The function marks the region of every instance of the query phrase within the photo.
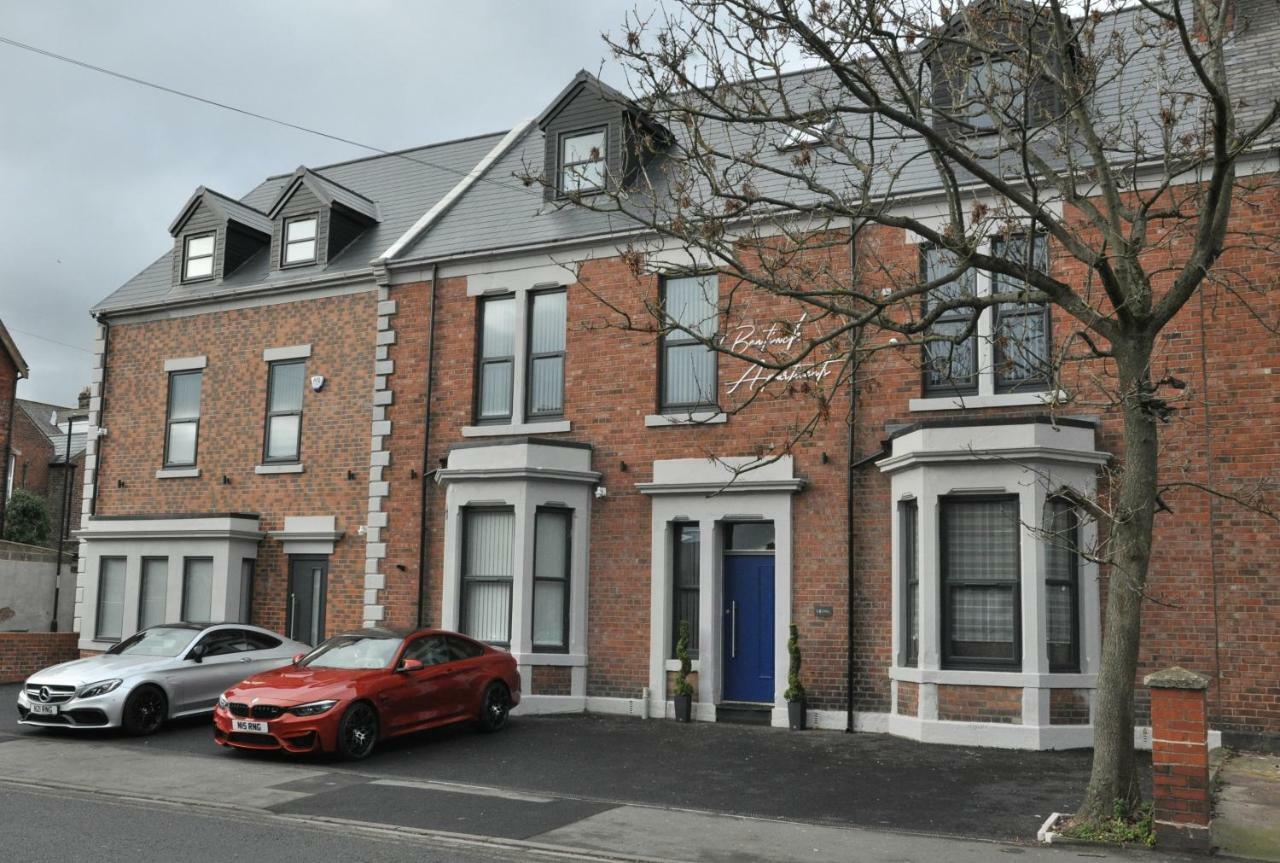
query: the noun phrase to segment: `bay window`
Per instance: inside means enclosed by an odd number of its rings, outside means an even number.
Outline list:
[[[126,576],[126,559],[122,557],[103,557],[100,562],[100,567],[97,599],[95,639],[105,641],[119,641],[122,635],[125,586]]]
[[[903,665],[917,666],[919,650],[919,563],[918,508],[915,500],[908,500],[899,502],[899,554],[901,577],[904,586],[902,612],[902,643]]]
[[[1020,661],[1019,625],[1020,529],[1017,495],[986,496],[954,496],[940,498],[940,547],[943,621],[942,642],[943,668],[1019,667]]]
[[[1075,672],[1080,670],[1079,597],[1079,554],[1080,532],[1078,513],[1068,500],[1059,497],[1049,499],[1046,506],[1044,531],[1046,563],[1045,575],[1046,611],[1046,638],[1050,672]]]
[[[144,557],[141,566],[141,582],[139,596],[138,630],[165,623],[167,615],[167,587],[169,568],[169,559],[164,557]]]
[[[186,622],[210,622],[212,608],[213,558],[201,557],[184,558],[183,575],[182,620]]]
[[[505,646],[510,643],[511,606],[514,566],[513,546],[514,510],[508,509],[469,508],[463,511],[463,550],[461,604],[460,620],[462,632],[480,641]]]
[[[571,526],[572,514],[569,510],[550,508],[537,508],[535,515],[533,582],[532,645],[536,652],[567,652],[569,635],[569,590],[571,551]]]

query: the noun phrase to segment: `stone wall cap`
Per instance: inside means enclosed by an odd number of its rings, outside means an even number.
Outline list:
[[[1144,684],[1149,687],[1156,688],[1189,689],[1202,690],[1207,688],[1210,680],[1205,676],[1193,671],[1176,666],[1171,668],[1149,674],[1144,677]]]

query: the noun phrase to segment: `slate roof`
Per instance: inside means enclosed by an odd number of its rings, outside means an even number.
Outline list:
[[[173,286],[169,253],[96,306],[95,312],[110,312],[258,290],[273,284],[369,271],[369,262],[384,251],[455,187],[507,134],[496,133],[313,169],[311,176],[337,187],[329,191],[336,201],[344,191],[376,204],[379,221],[327,264],[270,272],[265,249],[220,283]],[[519,177],[543,172],[545,135],[536,123],[528,123],[501,156],[461,190],[461,194],[390,261],[430,261],[568,241],[608,237],[638,230],[638,223],[623,214],[597,212],[546,202],[540,185],[526,186]],[[1262,115],[1274,98],[1280,73],[1280,4],[1275,0],[1238,0],[1237,27],[1226,48],[1242,125]],[[1160,152],[1160,92],[1169,92],[1192,74],[1185,64],[1159,67],[1155,51],[1147,50],[1122,70],[1104,68],[1113,52],[1097,50],[1102,84],[1092,100],[1094,117],[1134,123],[1143,130],[1147,152]],[[879,120],[876,132],[880,154],[891,153],[885,169],[876,173],[873,194],[882,197],[931,192],[941,185],[920,139]],[[777,94],[816,106],[842,97],[831,70],[818,68],[771,79]],[[791,130],[762,128],[752,132],[724,127],[700,130],[725,149],[751,147],[751,135],[763,135],[771,146],[751,148],[780,167],[789,163],[793,154],[784,148]],[[1151,24],[1151,14],[1137,6],[1103,17],[1095,43],[1101,47],[1113,36],[1132,45]],[[851,191],[857,177],[845,157],[827,148],[817,147],[818,177],[837,194]],[[270,177],[239,201],[245,206],[265,213],[298,174]],[[660,155],[646,165],[658,202],[667,195],[668,165]],[[756,174],[761,192],[794,197],[795,189],[775,173]],[[542,113],[552,112],[585,73],[580,72]],[[1197,121],[1196,112],[1187,110],[1178,121],[1189,127]],[[847,127],[846,136],[856,138],[861,130]],[[672,128],[678,144],[683,130]],[[644,206],[638,194],[630,204]]]
[[[308,186],[325,205],[337,203],[356,213],[360,214],[372,221],[377,221],[377,204],[368,198],[317,173],[304,166],[299,166],[267,212],[268,218],[274,218],[288,199],[292,190],[296,183],[302,183]]]
[[[15,399],[15,405],[23,410],[40,432],[49,440],[54,454],[53,463],[63,463],[66,452],[66,437],[58,423],[65,422],[70,417],[85,417],[88,413],[76,408],[63,406],[23,399]],[[73,460],[85,449],[87,436],[83,431],[71,435],[71,456]]]
[[[517,177],[542,173],[545,141],[541,129],[535,125],[463,198],[426,233],[398,255],[396,259],[429,261],[638,230],[638,223],[625,215],[593,212],[575,206],[556,206],[543,200],[540,187],[526,190]],[[1162,67],[1154,50],[1141,51],[1124,68],[1106,67],[1115,55],[1099,47],[1095,55],[1102,65],[1093,107],[1094,117],[1138,125],[1147,153],[1162,152],[1160,95],[1184,88],[1195,92],[1193,72],[1180,52]],[[1240,125],[1260,118],[1275,97],[1280,71],[1280,4],[1274,0],[1239,0],[1238,26],[1226,49]],[[921,138],[877,119],[877,161],[886,167],[874,177],[873,196],[888,197],[931,192],[941,188],[938,176]],[[749,131],[707,123],[698,131],[724,152],[749,152],[763,161],[789,170],[793,154],[783,148],[792,130],[782,127]],[[831,70],[820,68],[788,74],[768,81],[764,97],[814,106],[848,100]],[[1096,46],[1106,46],[1113,34],[1127,44],[1149,37],[1154,17],[1137,6],[1104,17],[1098,27]],[[818,146],[816,177],[836,193],[856,194],[853,185],[860,178],[845,156]],[[797,200],[811,193],[773,172],[757,170],[752,179],[761,193]],[[661,156],[645,166],[659,202],[667,196],[669,178]],[[845,141],[866,137],[854,124],[867,122],[856,117],[843,120]],[[1179,122],[1188,129],[1197,123],[1196,111],[1186,110]],[[633,194],[628,206],[639,209],[645,202]],[[678,142],[687,135],[682,128],[671,128]],[[978,181],[960,170],[960,183]]]
[[[221,282],[174,286],[171,250],[92,308],[94,313],[109,313],[193,300],[230,296],[304,278],[332,277],[370,271],[370,263],[453,187],[506,133],[499,132],[315,168],[313,173],[377,204],[379,220],[326,264],[271,272],[265,248]],[[291,173],[268,177],[238,202],[261,212],[269,208],[295,175]]]

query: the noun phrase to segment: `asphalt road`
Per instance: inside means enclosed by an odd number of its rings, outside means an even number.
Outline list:
[[[529,854],[490,847],[467,848],[416,838],[383,837],[329,826],[285,823],[278,819],[204,813],[175,807],[28,790],[0,784],[0,854],[5,860],[50,863],[91,860],[95,863],[172,863],[178,861],[235,860],[268,860],[274,863],[312,863],[335,860],[375,863],[471,863],[528,860]]]
[[[0,686],[0,750],[6,735],[37,735],[66,742],[66,756],[74,758],[77,747],[107,743],[140,749],[295,764],[361,777],[443,781],[503,788],[595,803],[633,803],[838,826],[875,828],[1022,842],[1033,841],[1036,829],[1052,811],[1073,811],[1088,781],[1090,752],[1032,752],[919,744],[886,735],[816,731],[795,733],[780,729],[705,723],[682,724],[609,716],[515,717],[502,733],[484,736],[465,726],[437,730],[382,743],[371,759],[353,764],[323,758],[223,751],[213,743],[208,718],[182,721],[149,738],[131,739],[118,734],[34,730],[18,726],[12,705],[17,687]],[[388,801],[374,820],[413,826],[421,816],[407,808]],[[325,799],[315,799],[316,814],[325,814]]]

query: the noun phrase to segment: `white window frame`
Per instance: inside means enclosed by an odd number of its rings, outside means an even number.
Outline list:
[[[216,230],[188,235],[183,238],[182,271],[182,282],[196,282],[208,280],[215,277],[215,267],[217,236]],[[190,250],[192,242],[200,239],[209,239],[211,243],[210,252],[206,255],[193,256]],[[208,259],[210,268],[209,273],[195,276],[190,275],[190,266],[193,261]]]
[[[977,358],[977,392],[973,394],[932,394],[910,399],[908,409],[913,412],[921,412],[993,407],[1054,405],[1068,400],[1067,394],[1050,386],[1046,389],[1021,392],[999,392],[996,383],[995,354],[995,307],[988,307],[979,311],[975,330]],[[992,295],[994,279],[991,273],[975,269],[975,297],[988,297]],[[989,236],[978,247],[979,253],[990,254],[993,242],[999,237]],[[919,236],[908,233],[908,242],[918,246],[925,245]],[[921,380],[922,390],[924,375],[922,369]],[[923,364],[923,352],[918,360]]]
[[[919,686],[918,716],[890,716],[890,732],[938,742],[983,742],[987,745],[1089,745],[1090,726],[1050,726],[1049,691],[1055,688],[1094,689],[1101,660],[1101,620],[1097,565],[1081,558],[1077,574],[1080,671],[1051,673],[1048,658],[1045,542],[1042,533],[1048,500],[1067,488],[1087,498],[1096,492],[1098,470],[1108,456],[1094,449],[1093,429],[1035,423],[987,426],[976,423],[969,427],[921,427],[894,439],[892,454],[878,463],[891,480],[892,658],[889,674],[895,696],[899,682]],[[1020,664],[1008,669],[943,668],[940,521],[941,498],[1016,494],[1021,528],[1019,554]],[[988,725],[971,741],[956,724],[938,721],[937,685],[1023,687],[1023,716],[1020,725]],[[915,665],[906,664],[904,628],[906,590],[899,502],[916,501],[919,649]],[[1080,544],[1087,549],[1097,541],[1097,524],[1083,519],[1078,527]]]
[[[560,134],[558,140],[556,185],[558,194],[563,197],[571,195],[589,195],[603,191],[608,181],[608,147],[609,129],[608,125],[574,130]],[[597,135],[601,136],[602,142],[599,151],[599,158],[579,160],[572,162],[565,161],[569,142],[575,139]],[[571,189],[565,187],[565,173],[567,169],[581,165],[592,165],[601,164],[601,182],[597,185],[580,185]]]
[[[286,217],[283,221],[281,231],[281,238],[280,267],[285,268],[312,264],[319,260],[319,213],[309,213]],[[311,236],[294,240],[290,240],[290,231],[293,226],[303,224],[311,221],[313,225]],[[289,255],[291,247],[308,243],[312,243],[312,253],[310,257],[290,260]]]
[[[507,422],[479,423],[473,413],[473,425],[462,426],[463,437],[473,438],[528,434],[568,432],[571,428],[570,422],[563,418],[528,417],[528,396],[530,365],[528,361],[531,336],[531,294],[566,290],[566,335],[569,329],[567,284],[564,269],[556,265],[506,273],[492,273],[468,277],[467,296],[475,305],[477,315],[482,299],[514,294],[515,310],[515,333],[511,417]],[[475,374],[479,374],[479,340],[483,334],[477,326],[474,337],[477,341],[474,353]],[[563,409],[568,411],[568,393],[566,388]],[[567,381],[568,345],[566,340],[565,367]],[[474,399],[479,397],[478,380]]]

